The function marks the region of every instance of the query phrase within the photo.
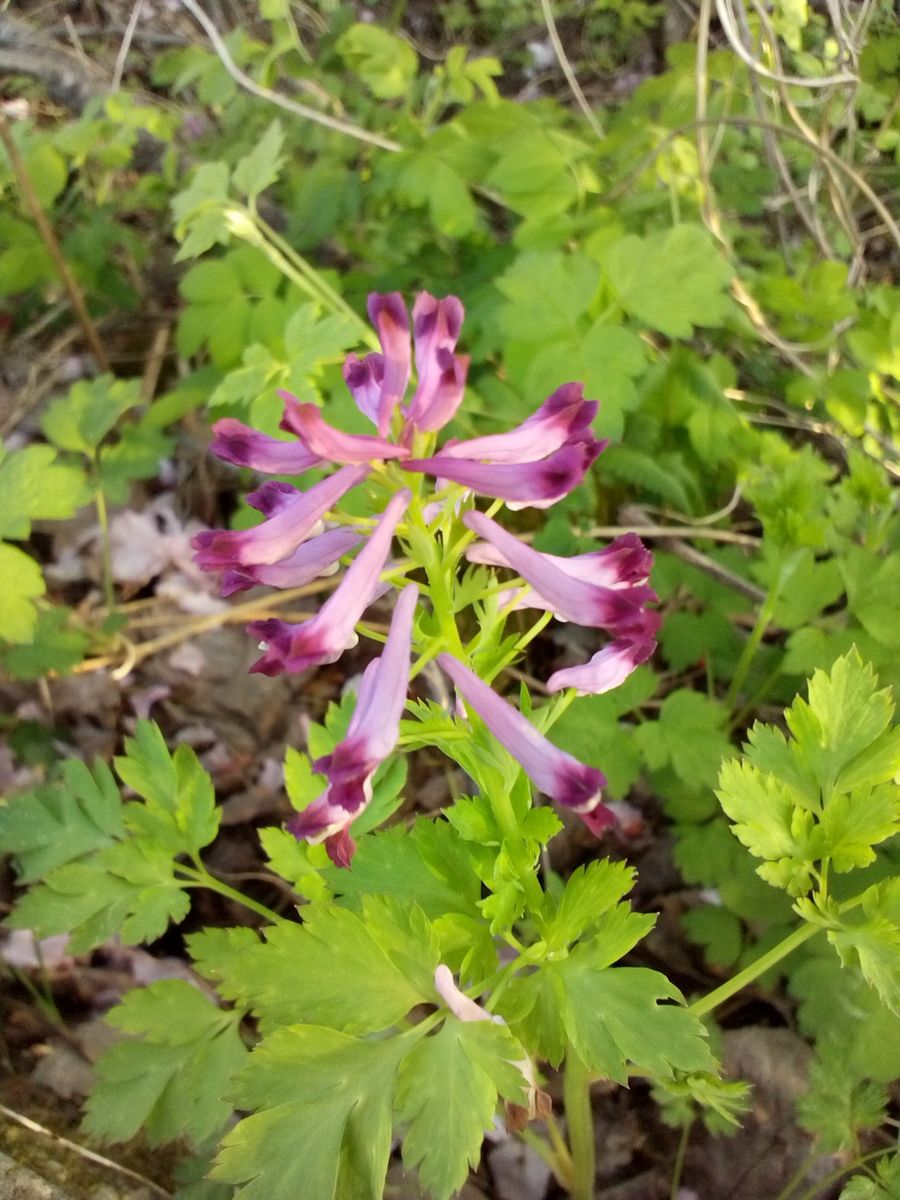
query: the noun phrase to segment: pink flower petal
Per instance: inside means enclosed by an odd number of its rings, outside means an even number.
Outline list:
[[[440,457],[460,458],[500,463],[520,463],[540,460],[569,442],[583,439],[589,436],[589,427],[597,413],[598,405],[597,401],[585,401],[583,397],[583,385],[579,383],[567,383],[558,388],[533,414],[517,427],[504,433],[489,435],[447,445],[441,448]]]
[[[379,577],[389,554],[393,534],[409,502],[410,491],[404,490],[392,497],[375,529],[347,572],[341,584],[312,619],[298,624],[272,619],[253,622],[248,627],[248,632],[267,644],[266,654],[251,667],[251,671],[265,674],[294,673],[337,660],[346,648],[356,642],[355,625],[373,599],[380,586]]]
[[[220,458],[233,464],[272,474],[299,474],[320,463],[322,458],[296,442],[283,441],[260,433],[236,419],[226,418],[218,421],[212,426],[214,438],[209,450]]]
[[[312,404],[301,404],[290,394],[282,391],[278,394],[286,401],[282,427],[296,434],[310,451],[323,459],[338,463],[365,463],[387,459],[408,457],[410,452],[407,448],[392,443],[381,438],[368,435],[355,435],[344,433],[325,422],[316,406]]]

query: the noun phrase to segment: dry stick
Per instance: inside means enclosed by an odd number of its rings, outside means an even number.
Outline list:
[[[108,356],[84,300],[83,294],[66,261],[55,233],[47,218],[14,140],[9,122],[4,111],[0,106],[0,137],[6,149],[21,192],[36,224],[42,240],[55,265],[89,345],[99,366],[104,370],[111,369]]]
[[[739,128],[770,130],[809,147],[847,176],[857,190],[863,194],[883,221],[887,232],[900,250],[900,227],[882,199],[859,173],[830,149],[815,141],[811,141],[798,129],[757,118],[746,116],[705,117],[702,123],[709,125],[723,125]],[[625,179],[618,182],[604,194],[603,199],[608,203],[628,189],[632,181],[675,139],[696,129],[699,123],[696,119],[681,124],[668,132]]]
[[[550,0],[540,0],[543,15],[549,37],[556,56],[570,89],[587,121],[596,136],[601,139],[605,136],[604,131],[586,98],[579,84],[559,35],[552,11]]]
[[[341,582],[342,576],[316,582],[299,588],[285,590],[260,599],[251,600],[217,612],[188,620],[169,633],[138,645],[122,637],[125,654],[124,661],[121,653],[103,655],[85,660],[74,667],[72,673],[87,673],[115,665],[114,677],[121,678],[128,674],[137,662],[171,646],[224,625],[253,619],[257,616],[292,600],[332,590]]]
[[[0,1104],[0,1113],[30,1131],[49,1138],[80,1156],[120,1174],[148,1188],[163,1200],[171,1200],[171,1194],[150,1179],[116,1162],[70,1140],[39,1124],[28,1117]]]
[[[669,551],[731,589],[744,595],[757,603],[761,603],[765,600],[767,593],[756,585],[696,549],[683,540],[686,531],[669,527],[661,538]],[[623,507],[622,514],[626,519],[632,516],[638,521],[645,519],[645,514],[641,508],[635,505]],[[757,540],[753,539],[754,545],[758,545]],[[707,534],[717,531],[708,530]]]
[[[111,87],[111,92],[117,92],[120,88],[128,55],[140,16],[143,0],[135,0],[116,59]]]
[[[400,143],[369,131],[353,123],[336,118],[283,96],[269,88],[259,84],[237,66],[213,22],[194,0],[181,0],[182,4],[201,26],[207,35],[215,52],[229,75],[247,91],[291,113],[368,144],[390,151],[400,151],[402,147]]]

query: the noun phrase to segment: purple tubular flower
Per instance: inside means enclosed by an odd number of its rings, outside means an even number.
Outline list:
[[[555,746],[540,734],[523,715],[496,694],[490,687],[449,653],[437,655],[437,662],[452,680],[464,699],[481,717],[491,732],[521,766],[537,788],[563,807],[576,812],[596,834],[615,819],[601,800],[601,792],[607,781],[599,769],[589,767]]]
[[[584,578],[586,556],[578,556],[579,562],[543,554],[526,545],[484,514],[472,510],[463,517],[464,524],[491,544],[502,556],[505,562],[531,585],[545,607],[553,610],[560,618],[580,625],[602,627],[617,636],[650,637],[658,622],[656,614],[645,612],[645,606],[657,599],[655,592],[645,584],[622,584],[612,586],[595,583],[590,578],[592,563],[587,564],[588,579]],[[577,562],[574,571],[566,568],[569,561]]]
[[[589,434],[589,427],[598,411],[597,401],[585,401],[583,397],[583,385],[579,383],[567,383],[558,388],[533,414],[517,427],[504,433],[480,437],[443,446],[438,458],[460,458],[500,463],[516,463],[531,462],[541,459],[569,442],[584,440]],[[609,444],[603,441],[602,448]]]
[[[647,582],[652,566],[652,554],[634,533],[628,533],[618,537],[602,550],[570,557],[542,554],[544,560],[573,578],[596,586],[619,588]],[[498,547],[484,541],[468,547],[466,558],[473,563],[510,567],[511,564]],[[530,607],[553,607],[532,593],[533,599],[524,605]]]
[[[553,693],[569,688],[575,688],[579,695],[600,695],[621,685],[637,666],[652,655],[656,647],[655,639],[649,637],[633,640],[627,637],[615,639],[591,658],[588,663],[559,670],[552,675],[546,684],[548,692]]]
[[[409,381],[411,360],[408,314],[400,292],[385,294],[372,293],[368,299],[367,309],[370,320],[378,332],[383,352],[383,374],[377,412],[377,427],[379,436],[384,438],[389,431],[394,410],[404,396]]]
[[[281,424],[282,428],[295,434],[309,451],[323,459],[346,464],[360,464],[378,460],[409,457],[409,450],[378,437],[347,434],[329,425],[323,418],[316,405],[299,403],[296,398],[285,392],[279,392],[280,397],[285,400],[285,409]]]
[[[372,800],[372,778],[378,767],[395,748],[408,687],[412,625],[419,589],[410,584],[401,594],[397,602],[383,653],[366,668],[359,690],[355,709],[345,737],[332,752],[312,763],[314,770],[328,779],[326,792],[287,823],[285,828],[296,837],[315,843],[324,840],[330,856],[337,866],[348,866],[355,847],[348,828]]]
[[[342,371],[344,379],[360,411],[377,426],[379,417],[379,404],[384,376],[384,356],[373,352],[361,360],[352,352],[345,360]]]
[[[269,519],[248,530],[236,531],[217,530],[199,533],[192,540],[197,564],[204,569],[214,570],[234,567],[277,563],[292,553],[308,537],[324,514],[348,491],[366,477],[369,468],[359,466],[346,466],[304,492],[286,491],[291,485],[273,483],[264,485],[254,496],[259,506],[269,505],[263,511],[278,510]]]
[[[226,418],[216,422],[212,427],[215,436],[210,448],[220,459],[241,466],[272,474],[299,474],[321,462],[320,457],[302,445],[277,439],[260,433],[236,419]]]
[[[251,667],[251,671],[268,675],[297,672],[337,660],[346,648],[355,643],[355,625],[378,591],[380,574],[388,557],[393,534],[409,502],[410,492],[404,489],[393,496],[364,547],[350,566],[341,584],[313,618],[296,625],[276,619],[256,621],[248,626],[248,633],[267,644],[266,654]]]
[[[449,296],[439,300],[425,291],[417,296],[413,309],[413,333],[418,384],[407,415],[409,422],[422,431],[435,431],[441,428],[455,415],[463,396],[469,357],[454,355],[454,351],[464,315],[463,305],[457,297]]]
[[[223,574],[221,592],[222,597],[260,585],[282,588],[300,587],[318,577],[332,573],[337,569],[339,559],[357,545],[362,535],[350,529],[338,528],[329,530],[301,544],[293,553],[279,562],[269,565],[262,564],[227,569]]]
[[[504,500],[511,510],[524,507],[547,508],[554,504],[581,483],[586,473],[605,445],[588,435],[584,440],[567,444],[540,461],[491,464],[463,458],[449,458],[441,454],[428,459],[409,459],[401,464],[405,470],[418,471],[458,483],[480,494]]]

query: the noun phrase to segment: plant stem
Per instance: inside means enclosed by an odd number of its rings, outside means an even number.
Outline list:
[[[670,1193],[671,1200],[677,1200],[680,1189],[685,1157],[693,1122],[688,1120],[683,1127],[677,1149],[672,1178]]]
[[[728,980],[706,996],[692,1003],[689,1008],[694,1015],[700,1017],[705,1015],[748,985],[792,952],[819,931],[821,927],[817,925],[807,924],[800,927],[774,947],[732,978]]]
[[[730,712],[733,708],[743,685],[758,647],[772,618],[779,591],[780,580],[773,585],[761,607],[756,621],[739,657],[725,700],[725,706]]]
[[[570,1044],[566,1056],[564,1078],[564,1102],[573,1168],[571,1190],[572,1200],[593,1200],[596,1169],[596,1152],[593,1119],[590,1095],[590,1072]]]
[[[94,497],[101,537],[101,564],[104,599],[109,613],[115,612],[116,600],[111,558],[111,546],[107,505],[100,474],[98,457],[95,452],[91,465],[95,492]]]
[[[195,867],[190,867],[184,864],[178,864],[178,869],[192,880],[190,886],[197,886],[204,887],[238,903],[259,915],[272,924],[280,924],[283,919],[278,913],[248,896],[217,879],[206,870],[202,863],[198,862]]]
[[[99,367],[104,371],[110,370],[109,358],[86,304],[83,293],[66,260],[55,232],[44,210],[13,136],[7,116],[0,107],[0,138],[6,150],[23,199],[35,222],[38,232],[62,282],[78,321]]]

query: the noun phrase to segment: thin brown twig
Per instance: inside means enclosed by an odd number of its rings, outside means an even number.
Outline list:
[[[228,74],[245,90],[295,115],[384,150],[395,152],[402,149],[401,144],[391,139],[372,132],[351,122],[337,118],[290,99],[267,87],[258,83],[238,67],[213,22],[195,0],[181,0],[182,5],[204,29],[217,56]]]
[[[163,1200],[171,1200],[171,1194],[153,1181],[141,1174],[58,1134],[21,1113],[0,1104],[0,1113],[29,1131],[51,1139],[81,1157],[105,1167],[146,1187]]]
[[[561,40],[552,11],[551,0],[540,0],[542,12],[550,41],[567,83],[578,105],[595,135],[601,139],[605,136],[604,131],[581,88]]]
[[[7,116],[0,106],[0,136],[8,155],[23,198],[37,226],[41,238],[55,266],[98,365],[105,371],[110,369],[108,356],[92,318],[87,308],[80,286],[72,273],[64,256],[56,235],[45,213],[14,139]]]

